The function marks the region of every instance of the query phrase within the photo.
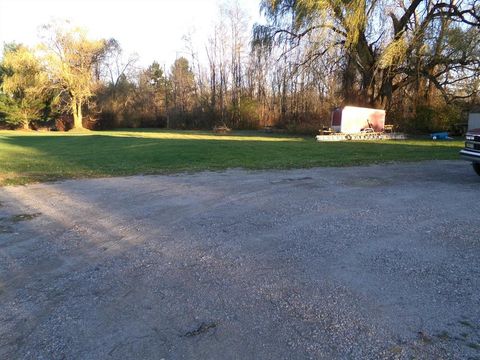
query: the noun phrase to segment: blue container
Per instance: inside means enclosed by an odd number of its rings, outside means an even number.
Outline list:
[[[430,134],[430,135],[433,140],[445,140],[449,139],[448,134],[448,132],[436,132],[438,133],[434,133]]]

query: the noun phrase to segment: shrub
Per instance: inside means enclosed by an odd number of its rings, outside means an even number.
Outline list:
[[[73,127],[73,116],[69,114],[62,114],[56,119],[55,120],[55,128],[59,131],[68,131],[72,129]]]
[[[410,132],[416,132],[425,133],[439,131],[447,131],[451,129],[452,125],[459,122],[461,113],[460,109],[453,105],[444,105],[436,108],[432,107],[424,106],[417,107],[415,117],[410,122]]]

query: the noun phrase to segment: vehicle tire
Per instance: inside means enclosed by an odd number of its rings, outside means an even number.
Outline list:
[[[472,166],[474,170],[477,174],[478,175],[480,176],[480,163],[474,162],[473,161]]]

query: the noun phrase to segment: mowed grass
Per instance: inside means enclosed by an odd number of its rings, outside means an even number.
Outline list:
[[[460,140],[450,141],[434,141],[427,139],[419,139],[403,141],[343,142],[317,143],[313,137],[304,137],[268,134],[257,132],[236,132],[226,135],[217,135],[210,132],[193,131],[140,130],[70,133],[28,132],[0,131],[0,185],[23,184],[69,178],[104,177],[140,174],[158,174],[188,171],[217,170],[232,168],[260,169],[299,168],[323,166],[346,166],[398,161],[415,161],[437,159],[458,159],[458,152],[464,142]]]

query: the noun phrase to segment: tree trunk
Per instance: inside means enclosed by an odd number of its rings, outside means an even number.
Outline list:
[[[72,110],[74,121],[74,129],[84,129],[82,119],[82,105],[81,101],[76,100],[72,100]]]

